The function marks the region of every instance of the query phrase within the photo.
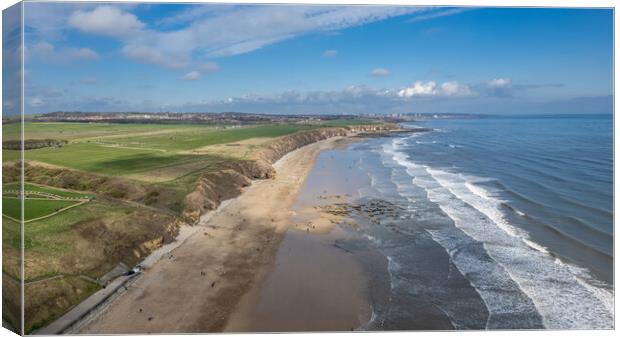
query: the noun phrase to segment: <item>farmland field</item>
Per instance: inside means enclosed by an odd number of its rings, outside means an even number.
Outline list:
[[[125,124],[103,123],[70,123],[66,122],[52,123],[27,122],[24,124],[25,138],[28,139],[37,138],[41,139],[46,138],[71,140],[80,138],[100,136],[121,135],[129,132],[134,133],[156,131],[179,128],[179,125],[151,124]],[[20,123],[3,124],[3,136],[4,140],[19,139],[20,135]],[[194,125],[183,125],[184,128],[190,128],[194,127],[198,128],[206,126]]]
[[[216,156],[203,152],[199,155],[187,154],[189,150],[215,145],[244,141],[250,139],[271,138],[318,127],[305,125],[263,125],[240,127],[227,127],[204,125],[111,124],[78,123],[25,123],[25,139],[43,139],[48,138],[69,140],[69,144],[59,147],[49,147],[25,151],[25,159],[75,169],[113,176],[149,177],[138,173],[161,170],[160,169],[180,166],[192,168],[188,170],[182,169],[178,171],[179,175],[171,175],[171,179],[189,173],[194,169],[199,169],[227,159],[220,151]],[[3,150],[4,161],[19,160],[19,151]],[[13,124],[9,124],[4,132],[8,135],[8,139],[18,137],[19,131]],[[197,162],[205,164],[191,164]]]

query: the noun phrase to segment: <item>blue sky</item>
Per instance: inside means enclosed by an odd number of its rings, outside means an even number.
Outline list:
[[[448,8],[376,6],[257,6],[159,4],[25,3],[26,77],[26,113],[37,113],[61,110],[98,111],[233,111],[279,113],[390,113],[413,112],[499,113],[610,113],[613,93],[613,14],[611,10],[573,9]]]

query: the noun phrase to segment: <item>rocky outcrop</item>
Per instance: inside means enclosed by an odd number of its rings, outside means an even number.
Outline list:
[[[270,179],[275,177],[276,171],[271,165],[288,153],[309,144],[334,137],[354,135],[360,133],[382,132],[400,129],[397,124],[378,124],[376,125],[364,125],[352,127],[332,128],[325,128],[300,132],[276,138],[255,152],[252,159],[228,163],[225,170],[203,174],[196,185],[196,189],[185,198],[185,217],[193,223],[197,222],[201,215],[218,207],[222,201],[236,197],[242,193],[243,188],[251,184],[251,179]]]

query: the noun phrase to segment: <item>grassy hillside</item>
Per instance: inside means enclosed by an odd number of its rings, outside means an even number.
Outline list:
[[[55,211],[35,203],[51,203],[59,207],[65,206],[56,204],[65,200],[26,199],[25,219],[38,218],[24,224],[25,275],[26,305],[26,330],[30,331],[45,324],[58,317],[80,301],[101,287],[95,280],[105,274],[121,261],[130,266],[134,265],[148,253],[148,242],[159,243],[173,239],[175,230],[171,225],[174,217],[151,209],[121,202],[100,200],[91,201],[45,218],[38,217]],[[3,274],[15,279],[19,277],[19,252],[20,242],[19,223],[3,216]],[[19,199],[3,198],[3,213],[11,213],[11,205],[6,201]]]

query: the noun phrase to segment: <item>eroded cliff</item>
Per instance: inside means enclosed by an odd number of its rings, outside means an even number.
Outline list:
[[[197,183],[196,189],[185,198],[185,209],[184,216],[193,223],[197,222],[201,215],[208,211],[216,209],[222,201],[235,197],[242,193],[243,188],[250,185],[252,179],[267,179],[274,178],[276,173],[273,164],[288,153],[307,145],[334,137],[341,137],[354,135],[360,133],[385,132],[400,129],[397,124],[378,124],[374,125],[364,125],[352,127],[328,128],[297,132],[293,134],[275,138],[252,153],[249,160],[237,161],[227,164],[225,169],[217,172],[210,172],[203,174]]]

